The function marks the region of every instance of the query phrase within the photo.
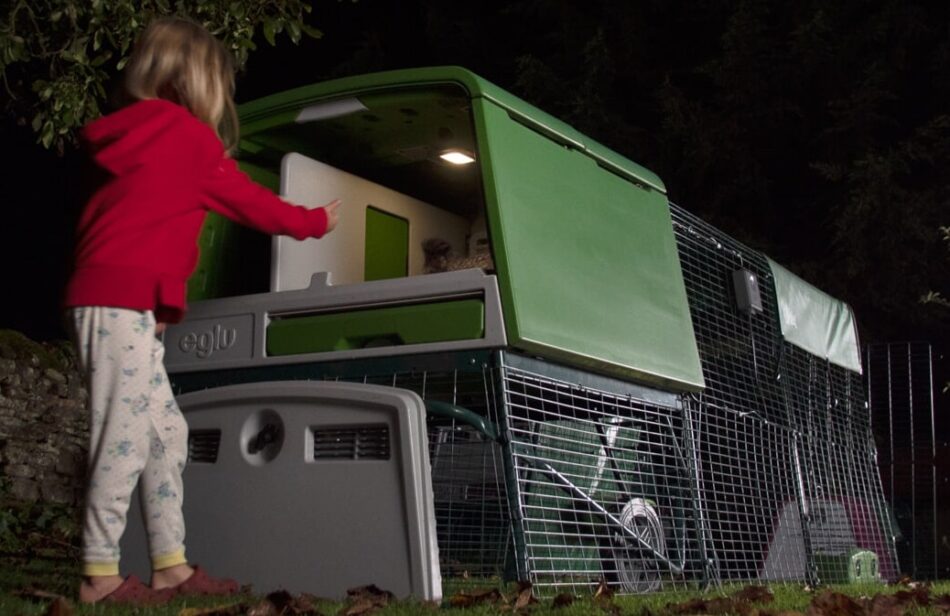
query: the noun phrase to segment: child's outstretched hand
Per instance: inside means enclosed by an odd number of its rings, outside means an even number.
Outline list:
[[[335,200],[322,207],[325,209],[327,217],[327,224],[326,233],[332,232],[339,220],[339,215],[337,214],[337,210],[341,204],[340,198]]]

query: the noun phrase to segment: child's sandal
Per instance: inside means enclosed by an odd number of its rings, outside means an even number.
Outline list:
[[[157,605],[166,603],[176,596],[175,590],[170,588],[156,590],[144,584],[134,575],[130,575],[123,580],[122,584],[97,602],[133,605]]]
[[[211,576],[201,567],[196,565],[194,568],[194,573],[186,580],[173,588],[179,595],[220,596],[230,596],[238,593],[240,589],[239,585],[235,580],[226,578],[215,578]]]

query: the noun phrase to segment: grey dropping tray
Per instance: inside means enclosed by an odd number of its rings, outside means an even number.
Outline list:
[[[423,401],[413,391],[363,384],[316,382],[266,382],[222,387],[186,394],[177,399],[189,424],[189,461],[184,474],[187,557],[216,575],[232,577],[261,594],[279,589],[341,599],[347,589],[372,583],[401,597],[440,600],[441,582]],[[149,561],[137,496],[133,498],[128,527],[122,542],[122,570],[148,577]]]
[[[170,374],[186,372],[301,363],[483,348],[502,348],[507,344],[497,278],[478,269],[459,271],[333,286],[327,273],[314,274],[309,288],[241,296],[195,302],[189,309],[188,316],[183,322],[168,327],[163,338],[166,347],[165,364]],[[267,327],[273,317],[313,315],[391,306],[402,306],[462,298],[480,298],[484,304],[484,335],[480,338],[406,345],[386,346],[271,357],[267,356]]]

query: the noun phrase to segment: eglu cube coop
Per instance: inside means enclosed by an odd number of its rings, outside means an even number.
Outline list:
[[[895,578],[898,571],[890,522],[885,510],[864,394],[856,328],[850,308],[671,203],[659,177],[468,71],[447,67],[367,74],[297,89],[243,105],[240,163],[250,176],[298,202],[316,206],[339,196],[344,202],[339,229],[322,240],[269,239],[211,216],[200,238],[204,257],[190,284],[191,314],[165,334],[168,367],[192,430],[186,497],[188,519],[213,520],[226,508],[229,533],[255,555],[295,550],[306,557],[238,567],[234,550],[219,558],[211,545],[192,558],[252,582],[292,579],[295,588],[337,595],[360,576],[341,577],[320,587],[320,559],[351,563],[369,582],[394,561],[408,563],[409,577],[391,581],[398,593],[436,598],[440,585],[528,579],[538,594],[590,591],[603,581],[626,593],[750,580],[828,582]],[[407,539],[362,541],[350,551],[337,541],[328,557],[324,535],[361,536],[347,529],[373,527],[381,519],[414,525]],[[425,414],[426,436],[397,428],[395,411],[374,414],[360,391],[378,396],[381,387],[407,393],[401,417]],[[348,383],[329,404],[319,382]],[[380,495],[380,474],[409,493]],[[343,394],[353,395],[358,412],[341,412]],[[421,528],[435,524],[433,541]]]

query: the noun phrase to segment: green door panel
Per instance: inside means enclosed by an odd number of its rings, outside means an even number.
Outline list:
[[[473,103],[495,261],[498,270],[508,341],[515,347],[572,364],[680,390],[697,390],[704,386],[667,200],[663,194],[608,171],[587,153],[555,141],[510,116],[504,108],[478,98]]]
[[[364,267],[364,280],[369,281],[404,277],[408,275],[409,261],[409,220],[370,206],[366,208]]]
[[[297,317],[275,318],[267,328],[267,354],[272,356],[347,350],[376,346],[395,346],[482,338],[484,334],[484,304],[479,298],[424,304],[371,309]]]

